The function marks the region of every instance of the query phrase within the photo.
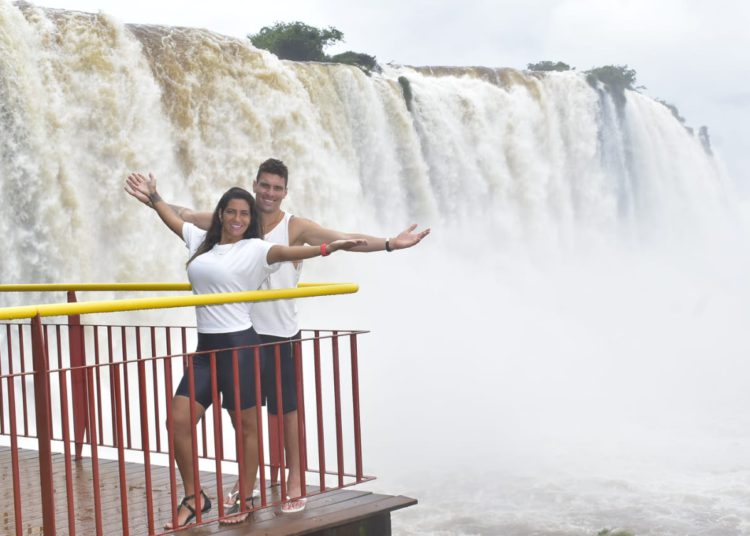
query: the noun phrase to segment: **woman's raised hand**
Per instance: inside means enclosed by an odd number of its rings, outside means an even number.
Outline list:
[[[152,195],[157,193],[156,182],[155,176],[150,172],[147,177],[140,173],[131,173],[126,180],[125,190],[129,193],[143,202],[148,204],[149,201]]]
[[[157,191],[155,176],[151,173],[146,176],[140,173],[132,173],[127,177],[125,188],[127,192],[143,202],[151,206],[166,225],[176,234],[182,238],[182,232],[184,221],[160,196]]]

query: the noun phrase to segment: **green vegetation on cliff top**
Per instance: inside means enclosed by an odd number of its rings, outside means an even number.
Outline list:
[[[255,47],[267,50],[271,52],[281,59],[297,61],[313,61],[343,63],[357,66],[368,74],[374,70],[379,70],[375,57],[364,53],[349,51],[332,56],[325,55],[324,49],[340,41],[343,42],[344,34],[336,28],[331,26],[323,29],[311,26],[299,21],[289,23],[277,22],[273,25],[264,27],[256,34],[251,34],[247,36]]]

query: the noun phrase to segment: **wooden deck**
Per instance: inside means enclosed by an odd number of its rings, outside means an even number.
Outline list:
[[[405,497],[382,495],[347,489],[311,496],[304,512],[293,514],[281,514],[277,508],[270,507],[255,512],[250,520],[235,526],[221,526],[215,522],[178,532],[187,536],[218,534],[229,536],[250,534],[257,535],[306,535],[323,534],[327,536],[372,535],[390,534],[390,512],[416,504],[417,500]],[[18,450],[20,464],[23,531],[24,535],[43,534],[38,463],[38,451]],[[75,519],[75,533],[81,535],[96,534],[91,458],[85,458],[72,464]],[[103,534],[122,534],[122,525],[119,491],[119,476],[117,462],[113,460],[100,460],[99,465],[103,528]],[[144,469],[142,464],[126,463],[129,534],[136,535],[148,535]],[[15,522],[12,483],[11,450],[7,447],[0,447],[0,477],[9,491],[0,495],[0,534],[15,535]],[[164,467],[152,465],[151,470],[154,499],[154,520],[156,532],[161,532],[163,523],[171,519],[168,470]],[[57,535],[69,535],[65,483],[64,458],[62,454],[53,454]],[[210,519],[219,516],[213,473],[201,473],[201,480],[206,483],[206,491],[213,503],[213,509],[203,517]],[[278,500],[278,488],[270,488],[267,500]],[[234,482],[234,476],[223,476],[225,487]]]

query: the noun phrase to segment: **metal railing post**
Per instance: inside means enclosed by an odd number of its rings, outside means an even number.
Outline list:
[[[69,350],[71,373],[73,404],[73,421],[75,448],[75,459],[80,460],[82,456],[82,450],[84,442],[84,434],[91,441],[96,441],[96,438],[91,438],[88,425],[88,392],[86,388],[85,372],[81,367],[86,365],[83,327],[80,320],[80,315],[68,315],[69,331]],[[67,291],[67,303],[77,303],[75,291]]]
[[[279,442],[279,428],[281,425],[281,420],[275,415],[267,413],[268,436],[269,452],[270,456],[269,461],[271,481],[271,485],[276,485],[279,481],[279,474],[281,463],[282,448]]]
[[[297,407],[298,452],[290,454],[293,456],[297,455],[300,468],[300,482],[301,494],[303,497],[307,495],[306,487],[307,457],[307,446],[305,420],[304,385],[303,371],[301,349],[301,342],[297,340],[293,342],[293,352],[296,377]]]
[[[41,317],[37,315],[31,319],[32,350],[33,354],[36,423],[39,453],[39,469],[43,526],[43,532],[45,536],[52,536],[56,534],[55,519],[54,486],[51,453],[51,416],[49,412],[50,390],[47,356],[44,344]]]
[[[317,430],[318,442],[319,488],[322,493],[326,490],[326,481],[325,434],[323,408],[323,395],[322,390],[321,367],[320,331],[316,330],[314,333],[314,369],[315,381],[316,403]]]
[[[334,401],[337,454],[338,483],[339,487],[344,487],[344,458],[343,435],[342,412],[340,377],[339,352],[339,335],[337,331],[333,331],[331,340],[332,346],[333,372]]]
[[[362,481],[363,477],[362,460],[361,420],[360,413],[359,379],[358,361],[357,338],[353,333],[350,337],[350,348],[352,387],[353,426],[354,432],[356,480],[358,482]]]

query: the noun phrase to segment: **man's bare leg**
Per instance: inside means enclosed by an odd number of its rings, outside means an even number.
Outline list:
[[[289,497],[293,498],[301,496],[301,469],[299,445],[298,422],[298,412],[295,410],[284,415],[284,427],[285,453],[286,465],[289,471],[286,490]]]
[[[301,493],[301,468],[299,448],[299,439],[297,419],[299,413],[295,410],[284,415],[285,462],[286,468],[289,470],[286,487],[287,495],[292,498],[300,497]],[[237,479],[228,497],[238,491],[239,486],[239,482]],[[230,503],[225,501],[225,505]]]

